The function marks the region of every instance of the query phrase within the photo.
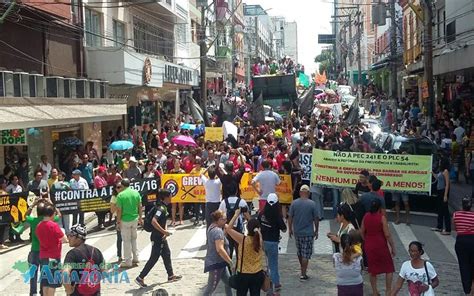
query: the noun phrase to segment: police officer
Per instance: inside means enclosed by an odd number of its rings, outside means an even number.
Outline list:
[[[155,207],[156,209],[156,213],[151,221],[153,228],[151,235],[152,248],[150,257],[143,269],[135,281],[140,287],[147,287],[144,281],[145,278],[157,262],[161,255],[167,272],[169,282],[180,280],[183,276],[174,274],[171,261],[171,252],[166,238],[172,234],[172,233],[167,230],[167,225],[166,225],[168,214],[167,207],[171,202],[171,192],[166,189],[159,189],[157,195],[157,199]]]

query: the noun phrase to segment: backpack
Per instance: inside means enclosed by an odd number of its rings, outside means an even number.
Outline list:
[[[224,199],[226,207],[226,211],[227,223],[229,223],[233,216],[234,216],[235,212],[239,207],[239,206],[241,199],[242,198],[238,197],[233,209],[231,208],[227,198]],[[237,226],[233,228],[241,233],[243,230],[243,226],[240,220],[241,219],[236,220],[238,221]]]
[[[95,264],[93,257],[95,248],[92,247],[91,255],[90,257],[86,256],[87,260],[85,263],[85,268],[83,269],[83,273],[79,283],[76,285],[75,290],[81,295],[87,296],[88,295],[94,295],[100,291],[100,285],[101,275],[100,270]]]
[[[154,229],[154,227],[152,223],[152,220],[156,213],[158,209],[155,204],[155,206],[147,212],[143,223],[143,229],[147,232],[152,232]]]

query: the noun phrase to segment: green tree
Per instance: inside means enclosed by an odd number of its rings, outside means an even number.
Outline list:
[[[333,51],[330,49],[324,49],[319,55],[315,57],[314,61],[317,63],[320,63],[319,68],[319,72],[322,73],[325,71],[328,72],[333,69],[334,63],[334,58]]]

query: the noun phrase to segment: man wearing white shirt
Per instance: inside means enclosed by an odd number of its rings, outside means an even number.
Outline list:
[[[465,129],[463,127],[463,123],[460,123],[459,126],[456,127],[453,132],[456,136],[456,142],[460,144],[462,143],[463,136],[465,135]]]
[[[279,176],[271,170],[272,167],[269,161],[265,160],[262,163],[263,170],[254,177],[251,184],[254,189],[259,195],[259,212],[262,212],[264,207],[266,203],[267,196],[271,193],[276,193],[276,186],[280,184],[281,181]]]
[[[203,183],[205,190],[206,203],[205,212],[205,219],[207,228],[212,224],[212,220],[211,215],[214,211],[218,210],[221,203],[221,185],[222,185],[221,181],[217,176],[216,171],[214,166],[211,166],[204,172],[201,175],[201,179]],[[206,172],[207,171],[209,177],[208,179],[205,175]]]
[[[72,177],[73,177],[70,181],[70,186],[72,190],[85,190],[89,189],[89,185],[85,179],[81,177],[81,171],[77,169],[72,172]],[[73,214],[73,225],[79,223],[84,226],[84,213],[79,212]]]
[[[42,155],[41,157],[41,161],[38,167],[42,172],[42,179],[47,181],[50,175],[52,169],[52,165],[48,162],[48,159],[46,155]]]

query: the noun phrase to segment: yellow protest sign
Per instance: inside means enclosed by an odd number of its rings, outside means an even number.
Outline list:
[[[221,127],[206,127],[205,130],[205,141],[212,141],[210,142],[219,141],[223,141],[223,128]]]
[[[291,176],[289,175],[279,175],[281,181],[279,185],[277,185],[276,189],[276,193],[279,198],[279,202],[283,204],[291,204],[293,198]],[[241,193],[241,197],[247,201],[251,201],[255,198],[258,198],[258,194],[255,191],[251,185],[251,182],[257,173],[245,173],[242,178],[240,185]]]
[[[170,190],[172,197],[172,203],[190,203],[205,202],[205,191],[200,175],[182,174],[165,174],[161,176],[161,183],[163,188]]]
[[[332,187],[343,187],[354,188],[358,181],[360,171],[365,169],[378,178],[383,182],[383,190],[390,191],[413,192],[425,193],[431,191],[431,182],[432,160],[432,156],[399,154],[384,154],[332,151],[313,149],[312,162],[311,183],[318,185]]]
[[[200,175],[182,174],[165,174],[161,176],[161,187],[170,190],[172,197],[172,203],[196,203],[205,202],[205,190]],[[292,193],[291,175],[280,175],[281,183],[277,186],[276,190],[280,203],[285,204],[291,204],[293,196]],[[251,202],[254,198],[258,198],[258,194],[256,193],[251,185],[251,182],[256,173],[245,173],[242,178],[240,183],[241,197],[247,201]]]

